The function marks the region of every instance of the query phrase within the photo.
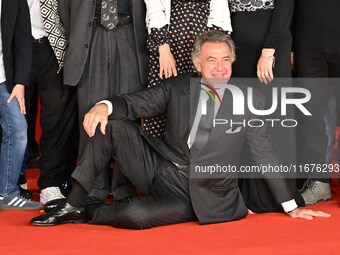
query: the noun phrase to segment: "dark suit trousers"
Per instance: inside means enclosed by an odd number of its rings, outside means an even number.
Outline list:
[[[328,91],[329,82],[333,81],[327,77],[340,78],[340,48],[336,48],[332,49],[328,48],[311,49],[303,48],[297,48],[294,53],[296,73],[298,78],[313,78],[298,83],[297,87],[304,87],[310,91],[312,96],[310,101],[306,104],[306,108],[310,110],[313,116],[299,116],[300,122],[298,126],[298,144],[300,148],[298,151],[302,152],[300,159],[301,163],[325,163],[326,159],[326,153],[328,141],[324,120],[324,116],[326,112],[329,100]],[[338,84],[340,79],[336,79],[334,83],[334,89],[337,102],[340,101],[340,84]],[[313,178],[323,182],[328,182],[330,175]],[[337,103],[338,122],[339,124],[340,105],[339,103]]]
[[[79,123],[80,127],[79,132],[79,157],[81,157],[87,143],[88,137],[82,125],[85,114],[98,102],[107,98],[112,95],[117,95],[132,92],[143,88],[139,76],[138,62],[136,52],[132,24],[124,25],[110,31],[108,31],[98,24],[94,24],[92,29],[91,42],[89,46],[89,52],[81,79],[77,87],[77,91],[79,115]],[[135,195],[136,191],[121,173],[118,168],[114,166],[111,191],[115,199],[120,199]],[[91,194],[98,198],[103,199],[110,192],[109,174],[102,172],[95,183],[96,192]],[[110,171],[109,163],[105,168]]]
[[[62,73],[57,74],[58,68],[58,64],[50,44],[46,42],[41,43],[33,42],[33,58],[29,90],[27,91],[26,100],[27,117],[29,121],[31,116],[30,107],[32,100],[36,100],[36,93],[40,92],[41,115],[40,120],[42,133],[40,141],[41,157],[41,164],[40,162],[41,174],[38,183],[40,189],[53,186],[59,186],[69,178],[76,164],[77,154],[77,103],[75,89],[64,85],[62,79]]]
[[[96,134],[91,140],[86,147],[78,165],[72,176],[77,181],[90,193],[93,183],[99,173],[95,171],[99,169],[104,169],[105,164],[112,158],[115,164],[134,186],[141,190],[147,196],[143,197],[135,196],[112,204],[99,207],[95,212],[92,221],[95,224],[110,225],[118,228],[141,229],[164,225],[197,220],[190,201],[188,179],[179,173],[175,165],[155,151],[141,135],[139,126],[131,121],[117,120],[109,121],[105,136],[101,134],[98,128]]]

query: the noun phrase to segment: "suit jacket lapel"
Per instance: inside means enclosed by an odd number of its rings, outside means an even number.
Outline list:
[[[194,80],[195,84],[190,84],[189,92],[190,102],[190,113],[189,111],[190,117],[190,130],[192,126],[195,118],[198,105],[199,101],[200,93],[201,90],[200,89],[201,85],[197,78]],[[196,85],[196,81],[197,79],[197,83]]]

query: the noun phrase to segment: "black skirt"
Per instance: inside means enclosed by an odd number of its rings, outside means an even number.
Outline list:
[[[236,61],[233,65],[233,76],[240,78],[255,78],[243,80],[252,82],[246,85],[254,87],[259,90],[266,96],[271,96],[271,86],[280,86],[280,84],[275,84],[275,79],[271,84],[266,86],[258,81],[257,76],[257,64],[260,57],[262,48],[270,26],[273,10],[260,10],[253,12],[246,11],[233,13],[231,17],[233,30],[232,37],[235,43],[236,49]],[[272,212],[282,211],[282,206],[275,200],[269,187],[264,179],[240,179],[239,184],[245,202],[248,208],[257,213]],[[281,163],[285,165],[296,163],[296,155],[295,134],[294,130],[281,127],[270,128],[273,144],[276,148],[276,151]],[[286,37],[275,51],[275,57],[274,78],[285,78],[291,77],[290,60],[290,56],[292,40],[288,32]],[[297,189],[295,179],[288,179],[288,184],[293,191],[295,200],[299,206],[305,206],[304,201]],[[245,146],[242,155],[240,165],[255,165],[254,161],[249,156],[249,149]],[[293,111],[287,113],[294,118]],[[271,118],[278,118],[279,116],[271,116]]]

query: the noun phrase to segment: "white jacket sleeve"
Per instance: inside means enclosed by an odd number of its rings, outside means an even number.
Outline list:
[[[171,0],[144,0],[147,9],[146,18],[146,26],[148,29],[150,34],[151,28],[161,28],[168,24],[169,24],[170,20],[171,2]]]
[[[229,7],[228,0],[211,0],[210,5],[210,13],[208,19],[207,27],[213,27],[213,24],[214,25],[221,28],[225,31],[233,32],[232,31],[230,12]]]

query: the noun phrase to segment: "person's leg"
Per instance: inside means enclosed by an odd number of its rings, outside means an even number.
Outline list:
[[[304,137],[304,145],[301,150],[304,154],[302,157],[302,163],[324,163],[326,157],[327,139],[326,131],[323,117],[326,111],[328,103],[328,85],[325,81],[328,76],[327,65],[323,56],[322,50],[299,49],[295,53],[295,61],[296,71],[298,78],[305,78],[303,79],[298,79],[295,85],[299,87],[303,87],[311,92],[311,100],[304,105],[311,112],[312,116],[300,116],[299,126],[298,133],[299,131],[299,136]]]
[[[332,49],[327,49],[328,60],[329,68],[329,72],[331,79],[330,79],[332,84],[334,88],[334,92],[336,100],[336,110],[337,114],[336,123],[337,121],[336,126],[340,126],[340,48],[336,48]],[[340,161],[340,151],[338,148],[337,153],[337,162],[339,165]],[[338,142],[340,138],[340,134],[338,137]]]
[[[133,197],[108,205],[104,204],[94,211],[93,215],[90,215],[93,224],[109,225],[120,228],[141,229],[195,220],[196,217],[192,208],[189,195],[189,187],[187,178],[179,174],[176,167],[170,162],[162,157],[141,137],[139,129],[135,123],[127,121],[110,121],[106,131],[106,135],[97,134],[97,136],[85,150],[85,155],[91,151],[92,155],[97,155],[90,157],[82,158],[79,164],[79,168],[74,172],[73,177],[81,183],[87,190],[91,189],[88,182],[84,180],[84,176],[89,176],[88,168],[101,169],[100,164],[105,164],[105,161],[111,156],[114,160],[115,164],[130,181],[146,195],[145,197]]]
[[[21,195],[28,199],[32,199],[33,197],[33,195],[31,191],[27,189],[27,182],[25,173],[27,166],[26,162],[27,160],[28,146],[26,146],[26,148],[22,165],[17,184],[19,188],[20,192]]]
[[[24,115],[20,113],[20,108],[16,98],[13,99],[11,103],[6,103],[10,95],[7,90],[6,84],[5,82],[0,84],[0,121],[2,128],[2,133],[3,137],[1,146],[0,161],[0,210],[36,210],[42,207],[40,203],[34,202],[25,198],[20,195],[19,188],[17,184],[27,144],[27,124]]]
[[[340,48],[334,48],[330,49],[328,48],[323,49],[324,58],[327,64],[327,68],[328,74],[327,78],[328,84],[328,91],[329,95],[328,99],[328,106],[327,111],[324,117],[326,128],[326,132],[328,136],[328,143],[326,161],[327,164],[330,164],[333,153],[333,148],[335,141],[335,131],[337,124],[337,111],[339,115],[340,111],[335,109],[340,105],[336,103],[340,98],[337,91],[339,90],[340,82]],[[314,179],[325,183],[330,183],[330,178],[326,177],[327,178],[316,178]]]
[[[94,212],[91,222],[92,224],[105,225],[110,225],[117,228],[132,229],[145,229],[160,226],[192,221],[197,220],[194,211],[190,202],[175,196],[161,197],[155,194],[144,197],[140,197],[136,196],[120,202],[116,202],[111,205],[106,204],[98,207]],[[169,194],[172,192],[169,189]]]
[[[153,196],[157,190],[156,194],[169,198],[165,194],[177,194],[176,197],[184,198],[189,201],[189,193],[188,188],[175,178],[178,176],[176,167],[157,153],[140,134],[140,129],[138,125],[130,121],[115,120],[109,122],[106,131],[106,135],[102,135],[99,129],[96,130],[96,134],[90,141],[86,147],[82,157],[79,162],[79,164],[72,175],[79,188],[77,192],[72,191],[68,197],[69,205],[73,206],[72,201],[83,200],[86,195],[91,192],[95,178],[99,175],[98,170],[103,169],[109,160],[113,158],[115,164],[130,181],[145,194]],[[53,210],[51,213],[32,219],[31,224],[36,225],[54,225],[64,223],[65,216],[68,223],[69,221],[69,214],[65,210],[65,206],[59,210]],[[162,180],[167,179],[172,183],[167,186],[177,187],[169,192],[169,189],[159,184],[159,188],[155,188],[155,180],[160,178]],[[82,186],[83,192],[79,187]]]
[[[27,123],[27,145],[25,154],[18,182],[19,188],[22,195],[28,198],[32,198],[33,196],[31,192],[27,188],[27,183],[26,179],[25,172],[27,168],[39,168],[39,162],[40,156],[39,147],[35,139],[36,122],[38,110],[38,85],[36,79],[40,67],[36,64],[40,61],[36,54],[39,54],[39,48],[35,47],[35,44],[33,44],[33,57],[32,61],[30,79],[29,83],[29,87],[25,87],[25,99],[26,115],[25,115]]]
[[[36,123],[38,112],[38,85],[36,81],[37,73],[39,72],[37,64],[38,60],[37,58],[33,58],[31,72],[30,83],[29,87],[25,91],[26,118],[28,126],[28,152],[27,159],[29,168],[39,167],[40,152],[38,143],[35,138],[36,130]],[[34,46],[34,55],[37,50]]]
[[[86,147],[77,167],[72,175],[73,179],[80,183],[88,193],[92,190],[94,181],[111,158],[114,160],[114,163],[131,182],[145,194],[148,194],[150,186],[154,178],[162,168],[165,161],[146,141],[140,134],[139,125],[131,121],[117,120],[109,121],[106,130],[106,135],[102,135],[98,127],[95,135],[90,141]]]
[[[0,100],[1,122],[3,137],[1,148],[1,154],[0,167],[2,175],[0,179],[0,195],[6,195],[20,192],[19,191],[17,183],[23,161],[27,143],[27,124],[24,115],[20,113],[19,103],[15,97],[9,105],[6,101],[10,95],[7,90],[6,84],[2,83],[0,86]]]
[[[326,157],[328,141],[324,119],[328,104],[328,68],[323,49],[297,49],[295,53],[295,64],[297,77],[302,79],[298,79],[297,87],[304,87],[311,92],[311,98],[309,102],[304,105],[311,112],[312,116],[300,116],[297,136],[300,143],[300,149],[301,155],[299,164],[326,164]],[[321,201],[327,201],[331,199],[330,186],[330,175],[315,176],[315,174],[305,182],[302,195],[307,205],[311,205]]]
[[[48,42],[39,44],[39,52],[38,56],[40,61],[37,65],[39,68],[39,72],[37,76],[37,81],[39,85],[41,109],[41,116],[40,120],[42,132],[40,141],[41,159],[40,166],[41,170],[41,174],[38,180],[38,185],[41,190],[40,201],[43,203],[56,199],[63,198],[60,188],[65,180],[69,179],[72,172],[76,165],[77,146],[76,145],[76,124],[77,105],[75,92],[75,88],[63,85],[62,73],[58,73],[58,64],[52,49]]]
[[[120,26],[110,31],[108,31],[98,24],[95,24],[92,31],[90,47],[87,62],[81,79],[77,87],[79,114],[80,135],[79,148],[79,159],[81,156],[87,143],[88,137],[82,126],[84,115],[99,101],[107,98],[112,95],[117,95],[134,91],[142,88],[139,76],[138,62],[136,52],[132,24]],[[111,185],[111,189],[114,199],[120,199],[136,194],[131,184],[121,172],[115,170],[113,173],[115,181]],[[110,175],[106,172],[102,170],[100,178],[96,181],[97,191],[100,196],[106,191],[109,194],[110,190],[109,182],[104,182],[101,180],[108,180]],[[110,164],[104,167],[110,171]]]
[[[337,104],[336,103],[337,113],[337,126],[339,126],[340,120],[340,102],[339,104],[340,98],[340,48],[337,48],[333,49],[327,49],[325,50],[327,58],[327,62],[328,64],[330,81],[334,88],[334,93],[336,98]]]

